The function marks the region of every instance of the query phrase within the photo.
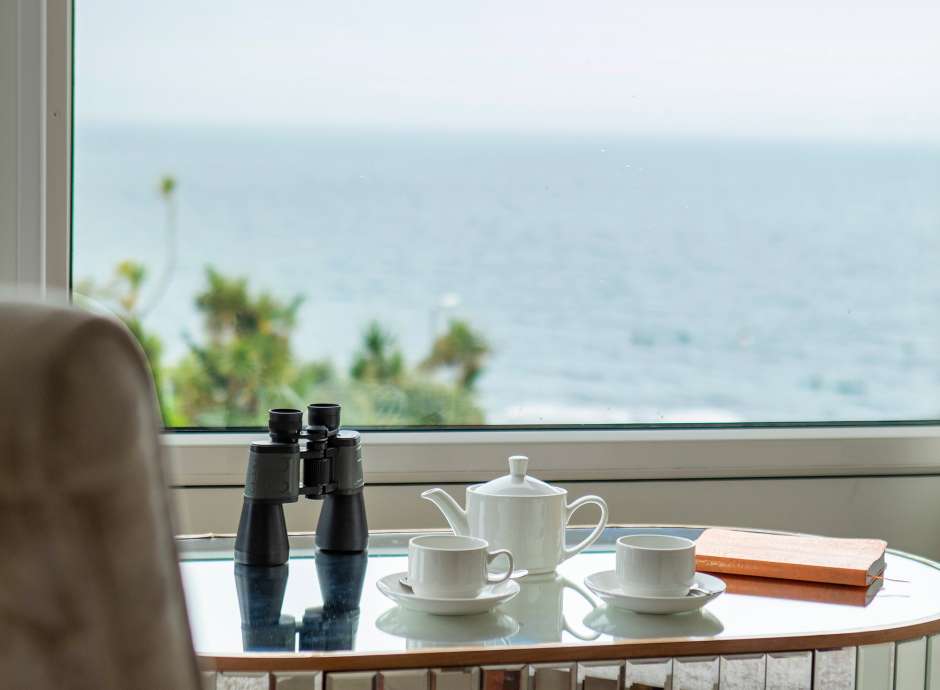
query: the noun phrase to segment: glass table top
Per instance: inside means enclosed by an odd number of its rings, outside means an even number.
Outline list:
[[[578,645],[658,638],[766,638],[898,627],[940,617],[940,565],[889,551],[884,583],[865,594],[803,583],[773,587],[755,578],[726,578],[729,590],[697,612],[664,616],[637,614],[605,607],[582,583],[587,574],[614,568],[614,542],[623,534],[659,532],[697,538],[701,528],[610,527],[592,548],[561,564],[554,575],[524,578],[519,595],[488,614],[449,617],[403,611],[376,588],[378,578],[407,570],[407,541],[417,533],[372,534],[368,554],[316,554],[312,536],[291,536],[291,561],[278,569],[237,566],[232,562],[233,538],[185,539],[179,541],[182,575],[195,647],[200,655],[220,657],[252,652],[336,651],[389,652],[430,648],[521,646],[556,642]],[[588,530],[570,529],[567,538],[572,545],[584,537]]]

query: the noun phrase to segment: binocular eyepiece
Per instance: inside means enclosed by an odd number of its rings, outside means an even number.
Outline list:
[[[271,441],[275,443],[297,443],[304,429],[303,424],[303,414],[300,410],[287,408],[275,408],[268,411],[268,428]],[[339,430],[341,409],[340,405],[331,403],[315,403],[307,406],[308,430],[322,430],[324,436],[333,435]]]
[[[268,416],[268,430],[272,442],[289,444],[297,442],[303,426],[302,412],[300,410],[283,408],[270,409]]]
[[[360,433],[340,428],[341,407],[337,404],[316,403],[307,406],[307,425],[303,424],[302,410],[283,408],[270,409],[268,417],[269,440],[253,442],[250,447],[242,511],[235,546],[235,562],[250,565],[279,565],[287,561],[289,554],[283,510],[283,503],[296,502],[301,494],[310,499],[324,499],[316,532],[316,545],[325,551],[358,552],[366,549],[368,532],[362,491],[364,484],[361,460]]]

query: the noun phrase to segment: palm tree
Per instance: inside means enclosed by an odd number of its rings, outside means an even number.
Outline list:
[[[372,321],[367,327],[363,334],[363,340],[360,350],[356,353],[350,372],[351,377],[358,380],[379,383],[399,382],[402,377],[404,369],[404,360],[401,352],[397,347],[395,338],[376,321]]]
[[[434,340],[430,353],[420,365],[425,369],[434,369],[445,367],[457,369],[457,381],[466,390],[472,390],[477,379],[482,372],[484,360],[490,352],[490,348],[484,337],[472,329],[470,325],[464,321],[455,319],[450,321],[447,331]]]
[[[158,185],[158,193],[165,206],[166,244],[166,263],[151,298],[145,307],[141,309],[142,315],[148,313],[161,300],[169,286],[170,281],[177,265],[177,217],[176,190],[178,185],[175,177],[169,174],[161,176]]]

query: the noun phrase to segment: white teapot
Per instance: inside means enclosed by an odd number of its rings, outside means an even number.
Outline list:
[[[516,569],[527,569],[531,574],[553,572],[557,565],[591,545],[598,539],[607,523],[607,505],[599,496],[584,496],[566,505],[567,491],[526,475],[528,458],[524,456],[509,457],[510,473],[484,484],[473,485],[466,489],[466,510],[461,509],[457,502],[441,489],[437,488],[422,492],[421,497],[433,502],[441,511],[455,534],[485,538],[493,549],[507,549],[512,552]],[[601,519],[587,538],[571,548],[565,546],[565,529],[573,513],[584,504],[596,504],[601,510]]]

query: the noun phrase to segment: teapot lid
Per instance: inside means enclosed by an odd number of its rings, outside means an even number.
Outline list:
[[[487,495],[518,496],[540,496],[555,495],[565,492],[562,490],[527,474],[528,457],[520,455],[509,457],[510,474],[499,477],[476,488],[476,492]]]

